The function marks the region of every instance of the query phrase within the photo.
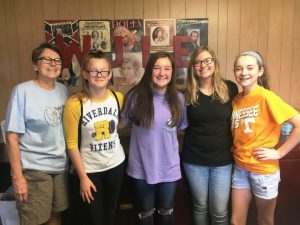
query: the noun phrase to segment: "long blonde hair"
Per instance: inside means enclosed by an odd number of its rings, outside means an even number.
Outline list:
[[[206,51],[212,56],[215,66],[215,71],[213,75],[212,84],[213,89],[212,98],[219,101],[223,104],[229,101],[229,93],[228,88],[221,74],[219,62],[214,52],[210,47],[206,46],[201,46],[196,49],[196,50],[192,55],[189,63],[186,88],[185,94],[186,100],[187,105],[194,105],[198,104],[198,97],[197,93],[199,92],[200,82],[199,76],[195,73],[194,67],[194,63],[196,60],[199,54],[205,51]]]

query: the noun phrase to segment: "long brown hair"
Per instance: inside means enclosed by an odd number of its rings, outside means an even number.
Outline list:
[[[196,50],[192,55],[190,60],[188,69],[187,82],[185,94],[186,100],[187,105],[193,105],[197,104],[197,100],[198,96],[197,94],[199,90],[200,81],[199,77],[195,72],[194,67],[194,63],[200,53],[206,51],[212,56],[215,66],[215,71],[213,75],[212,84],[213,89],[212,98],[216,100],[218,100],[222,103],[225,103],[229,101],[229,93],[228,88],[221,75],[219,62],[214,52],[210,47],[206,46],[201,46],[196,49]]]
[[[144,74],[140,82],[127,93],[125,100],[126,104],[130,103],[129,107],[127,107],[128,110],[124,112],[133,120],[135,124],[142,126],[148,129],[150,129],[153,123],[154,117],[153,91],[152,89],[153,85],[152,80],[152,72],[155,64],[158,59],[163,58],[168,58],[172,65],[172,75],[171,80],[168,85],[166,90],[165,99],[169,106],[172,117],[172,121],[174,125],[179,124],[182,119],[182,108],[176,87],[175,80],[175,67],[174,62],[172,58],[168,53],[164,52],[156,52],[150,56],[150,58],[146,66]],[[131,114],[129,116],[129,110],[131,110]]]

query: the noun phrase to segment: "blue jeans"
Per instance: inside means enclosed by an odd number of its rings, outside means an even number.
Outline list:
[[[233,166],[232,164],[224,166],[216,167],[202,166],[194,164],[183,163],[183,167],[190,187],[192,196],[193,204],[193,217],[195,225],[228,225],[229,223],[228,207],[231,187],[231,182],[232,170]]]
[[[167,182],[155,184],[148,184],[143,180],[131,178],[134,192],[135,196],[135,207],[138,212],[139,220],[139,225],[153,225],[155,220],[159,225],[172,225],[174,220],[173,210],[174,204],[174,197],[176,190],[177,182]],[[157,215],[153,216],[156,210],[157,208]]]

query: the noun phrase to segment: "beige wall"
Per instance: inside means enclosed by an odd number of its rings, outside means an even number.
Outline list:
[[[271,88],[285,100],[295,107],[300,110],[300,95],[298,89],[300,89],[300,76],[299,72],[300,56],[300,0],[176,0],[50,0],[0,0],[0,121],[4,118],[5,110],[10,92],[13,86],[20,82],[31,79],[34,75],[30,61],[31,50],[44,40],[43,20],[52,19],[96,19],[149,18],[209,18],[209,44],[216,52],[221,63],[221,67],[226,78],[234,80],[232,70],[234,57],[239,51],[251,49],[260,51],[267,63],[270,72]]]

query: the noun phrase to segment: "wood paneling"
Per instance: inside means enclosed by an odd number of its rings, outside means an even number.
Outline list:
[[[43,3],[42,1],[30,0],[29,5],[30,3],[30,11],[29,9],[30,15],[31,31],[32,37],[32,42],[33,46],[37,46],[40,42],[40,41],[44,39],[45,35],[44,34],[44,25],[42,21],[43,21],[43,9]]]
[[[209,0],[211,1],[207,1],[207,9],[208,27],[208,44],[211,48],[215,50],[216,54],[217,53],[218,45],[218,32],[219,14],[219,7],[218,0]],[[225,37],[220,37],[223,38]]]
[[[53,1],[46,0],[42,0],[43,4],[42,13],[43,11],[44,19],[46,20],[50,20],[61,19],[63,18],[59,17],[58,10],[58,1],[60,0],[51,0]]]
[[[139,19],[143,19],[144,17],[144,2],[139,0],[133,0],[133,4],[134,18]]]
[[[218,58],[223,60],[220,60],[220,68],[222,73],[224,73],[225,70],[226,72],[226,66],[227,44],[227,32],[228,18],[228,14],[227,7],[228,1],[226,0],[222,0],[224,1],[219,1],[219,14],[218,31],[218,35],[217,44],[218,42],[217,54]]]
[[[291,60],[293,52],[293,42],[291,41],[286,41],[291,37],[293,37],[294,27],[294,14],[295,2],[296,1],[292,0],[290,1],[286,1],[284,2],[283,11],[283,16],[282,23],[284,31],[283,33],[282,31],[281,42],[282,50],[280,59],[281,69],[279,75],[279,82],[280,84],[278,93],[285,101],[289,101],[290,93],[285,90],[290,90],[291,82]],[[283,75],[285,76],[281,76],[281,74]]]
[[[64,1],[59,0],[58,3],[58,14],[60,19],[77,19],[80,14],[80,5],[79,0],[62,0]]]
[[[228,0],[228,19],[227,24],[228,22],[227,35],[227,47],[226,45],[227,51],[226,59],[227,63],[226,70],[222,72],[225,73],[226,78],[228,79],[235,80],[233,72],[233,64],[236,56],[239,51],[239,46],[240,26],[240,1],[238,0]]]
[[[106,10],[104,9],[102,9],[102,1],[100,0],[92,0],[91,2],[92,18],[95,19],[107,19],[103,16],[102,18],[102,10]],[[82,4],[88,4],[84,1],[86,0],[82,0]],[[85,18],[85,19],[89,19],[87,18],[89,17]]]
[[[170,17],[173,18],[177,18],[179,19],[186,18],[186,13],[185,8],[186,10],[186,5],[185,1],[179,0],[173,0],[171,1],[170,2]]]
[[[1,64],[0,68],[6,67],[9,68],[10,72],[11,88],[14,86],[18,83],[22,81],[21,76],[21,71],[19,54],[19,43],[17,29],[17,20],[15,6],[16,2],[13,0],[5,0],[4,3],[4,13],[0,16],[4,16],[5,26],[5,32],[1,34],[8,36],[7,37],[7,42],[3,43],[8,49],[9,50],[7,56],[9,60],[9,64],[8,65],[2,64],[4,62],[1,62]],[[5,106],[7,105],[1,105],[1,108],[2,114],[5,110]],[[6,75],[1,73],[1,78]],[[5,89],[7,87],[0,87]],[[1,117],[2,119],[3,117],[3,113]],[[30,51],[29,48],[28,51]],[[9,91],[11,90],[6,90]]]
[[[269,25],[268,47],[267,58],[267,63],[270,74],[270,82],[272,90],[278,93],[280,84],[279,82],[280,78],[280,75],[281,63],[280,63],[282,44],[281,40],[283,29],[282,25],[283,21],[282,22],[283,14],[283,0],[272,0],[270,5],[269,6],[270,11],[269,20],[270,18]]]
[[[11,65],[9,55],[10,57],[10,50],[7,44],[8,43],[7,28],[7,21],[8,17],[0,16],[0,33],[3,35],[0,35],[0,54],[1,70],[0,74],[1,78],[0,99],[1,97],[0,113],[1,117],[0,118],[1,122],[4,119],[5,115],[5,107],[7,104],[11,88],[12,83],[11,74]],[[5,15],[5,3],[4,1],[0,1],[0,15]]]
[[[250,50],[248,49],[256,50],[257,48],[258,25],[258,18],[259,8],[258,0],[254,0],[250,1],[246,0],[242,0],[241,3],[240,32],[240,49],[241,51]]]
[[[170,18],[170,0],[158,0],[159,9],[158,10],[158,17],[159,19],[163,19]]]
[[[294,35],[287,40],[285,41],[289,41],[293,40],[293,53],[291,61],[292,63],[291,82],[291,86],[290,90],[285,90],[290,93],[290,101],[293,106],[298,110],[300,110],[300,100],[299,96],[300,84],[299,67],[300,51],[300,28],[299,30],[300,24],[300,0],[296,0],[294,22],[294,28],[293,26],[294,31]],[[281,74],[282,77],[285,74]]]
[[[17,31],[17,41],[18,42],[14,43],[18,45],[18,55],[20,63],[21,77],[21,81],[24,81],[32,79],[33,77],[31,62],[31,51],[28,51],[28,49],[32,49],[33,45],[32,40],[32,36],[35,35],[27,31],[31,31],[31,22],[29,18],[31,17],[30,12],[30,10],[25,10],[28,4],[27,2],[23,1],[19,1],[15,8],[16,16],[17,21],[22,21],[22,23],[18,22],[16,27],[15,28]]]
[[[98,2],[102,1],[101,6],[101,15],[103,19],[115,19],[115,1],[111,0],[107,1],[109,0],[98,0]],[[97,10],[96,8],[95,10]]]
[[[258,48],[261,54],[266,61],[267,52],[268,48],[268,38],[269,18],[269,8],[270,0],[260,0],[259,3],[259,10],[258,17],[259,15],[258,34]]]
[[[159,0],[145,0],[143,1],[144,3],[144,18],[147,19],[152,19],[159,18]]]
[[[79,0],[79,11],[80,19],[84,20],[87,19],[95,19],[94,15],[93,14],[93,9],[92,11],[93,7],[92,0]],[[100,10],[101,11],[99,7],[98,10]]]
[[[115,0],[115,19],[132,19],[133,17],[133,9],[134,9],[133,5],[133,1]]]
[[[300,54],[300,0],[204,0],[109,0],[55,0],[49,1],[43,0],[39,1],[33,0],[26,1],[18,0],[0,0],[0,29],[1,33],[0,42],[0,69],[1,83],[0,94],[1,98],[0,107],[0,121],[4,118],[5,111],[10,91],[18,83],[30,79],[34,76],[30,59],[32,49],[44,40],[43,20],[58,19],[107,19],[140,18],[208,18],[209,22],[208,29],[208,37],[209,46],[213,48],[218,56],[223,74],[229,79],[234,80],[232,69],[235,56],[241,51],[251,49],[259,51],[267,62],[270,74],[271,89],[277,93],[285,100],[300,110],[300,98],[298,92],[300,88],[300,81],[298,69]],[[113,88],[126,92],[127,87],[115,87]]]
[[[185,11],[186,18],[205,18],[207,17],[207,13],[206,11],[207,9],[206,4],[206,0],[186,0],[186,8],[185,6],[186,13]]]

